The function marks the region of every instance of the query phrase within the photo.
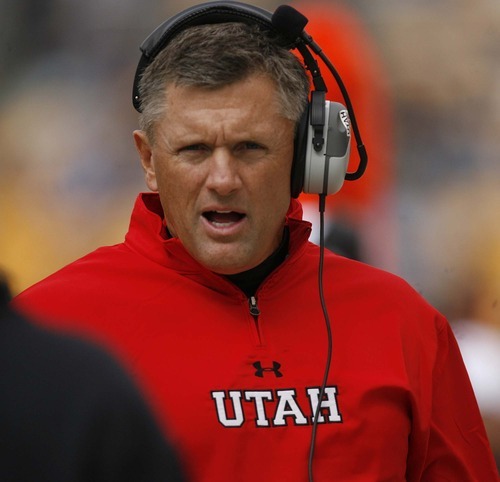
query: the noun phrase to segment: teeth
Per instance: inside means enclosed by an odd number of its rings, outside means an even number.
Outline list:
[[[243,215],[231,210],[214,210],[212,211],[204,212],[203,216],[210,222],[215,225],[220,226],[233,224],[241,220],[245,216]]]

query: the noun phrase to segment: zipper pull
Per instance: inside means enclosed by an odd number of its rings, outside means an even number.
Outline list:
[[[249,306],[250,312],[252,316],[258,316],[260,315],[260,311],[257,304],[257,300],[254,295],[249,298]]]

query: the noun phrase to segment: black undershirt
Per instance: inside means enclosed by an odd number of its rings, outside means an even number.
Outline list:
[[[261,283],[268,275],[284,261],[288,254],[289,234],[288,227],[285,227],[282,240],[278,248],[267,258],[261,263],[255,267],[243,272],[225,276],[243,291],[247,297],[253,296]]]

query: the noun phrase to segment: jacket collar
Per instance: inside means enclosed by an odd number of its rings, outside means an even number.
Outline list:
[[[130,222],[129,230],[125,239],[125,244],[132,249],[154,262],[187,275],[203,274],[212,273],[196,261],[185,249],[178,238],[169,238],[166,229],[163,210],[157,193],[140,193],[136,200]],[[292,199],[286,216],[290,232],[289,258],[297,254],[305,246],[311,231],[311,223],[302,220],[302,206],[296,199]]]

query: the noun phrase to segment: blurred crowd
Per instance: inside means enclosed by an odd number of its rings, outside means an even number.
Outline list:
[[[401,275],[447,316],[454,327],[497,455],[500,450],[500,213],[500,3],[496,0],[385,0],[317,1],[306,0],[294,4],[311,18],[308,29],[337,67],[348,88],[370,158],[366,175],[328,200],[327,240],[330,248]],[[0,0],[0,228],[0,268],[7,274],[16,293],[97,246],[122,240],[136,193],[145,189],[131,134],[137,123],[131,103],[132,79],[139,56],[138,46],[150,31],[170,15],[197,2],[158,0],[87,0]],[[317,240],[317,200],[303,195],[305,216],[315,223],[313,239]],[[325,71],[331,100],[343,101],[333,81]],[[271,10],[283,2],[261,1],[252,3]],[[352,149],[351,168],[357,164],[356,149]]]

